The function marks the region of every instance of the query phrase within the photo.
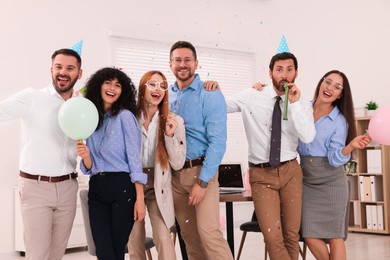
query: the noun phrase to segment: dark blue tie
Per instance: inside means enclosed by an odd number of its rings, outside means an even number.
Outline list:
[[[270,149],[270,155],[269,162],[272,167],[276,167],[280,165],[280,160],[281,138],[281,111],[279,103],[280,103],[281,97],[277,95],[276,100],[274,106],[272,120],[271,140]]]

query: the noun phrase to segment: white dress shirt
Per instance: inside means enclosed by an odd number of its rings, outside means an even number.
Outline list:
[[[256,164],[269,162],[270,144],[273,108],[277,95],[271,84],[261,91],[251,88],[245,90],[232,97],[226,98],[227,109],[227,113],[242,112],[243,121],[246,133],[248,144],[248,156],[249,162]],[[313,115],[313,111],[311,102],[302,100],[302,96],[298,101],[288,105],[288,120],[282,120],[281,153],[281,162],[293,159],[297,156],[298,139],[307,144],[315,138],[315,129]],[[282,114],[284,110],[284,94],[280,103]]]
[[[66,136],[59,126],[58,119],[58,112],[61,106],[65,101],[56,91],[52,85],[46,88],[38,89],[28,88],[7,99],[0,102],[0,121],[4,121],[18,119],[22,119],[21,144],[21,149],[19,161],[19,169],[27,173],[35,175],[58,176],[68,174],[75,171],[77,162],[76,158],[75,141]]]
[[[155,153],[157,145],[157,130],[159,126],[158,124],[159,122],[159,111],[156,111],[149,125],[147,131],[144,127],[143,124],[145,119],[143,114],[142,112],[138,121],[142,131],[142,140],[141,155],[142,165],[144,168],[147,167],[154,167],[155,165]]]

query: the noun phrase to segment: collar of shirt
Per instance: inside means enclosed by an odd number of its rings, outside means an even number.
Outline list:
[[[195,73],[194,80],[184,89],[180,91],[186,91],[184,90],[189,89],[198,90],[200,86],[199,82],[200,80],[199,74]],[[171,90],[174,92],[177,92],[181,90],[178,88],[177,81],[175,81],[175,83],[171,86]]]
[[[273,85],[272,83],[268,85],[271,87],[267,88],[264,88],[269,90],[269,95],[274,99],[278,96],[279,96],[275,90]],[[283,94],[280,96],[283,103],[285,102],[285,94]]]
[[[338,107],[336,105],[331,112],[331,114],[330,112],[328,116],[333,122],[336,118],[340,113],[340,111]]]
[[[62,96],[58,93],[52,84],[48,87],[49,94],[52,96],[55,96],[60,99],[64,100]],[[74,90],[72,93],[72,96],[70,97],[75,97],[77,96]]]

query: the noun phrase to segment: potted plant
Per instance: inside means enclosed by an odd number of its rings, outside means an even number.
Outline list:
[[[372,101],[367,102],[365,107],[365,111],[367,116],[371,116],[379,106],[378,105],[375,101],[371,100]]]

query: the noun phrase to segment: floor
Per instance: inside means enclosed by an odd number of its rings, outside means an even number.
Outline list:
[[[347,251],[347,258],[353,260],[381,260],[390,259],[390,236],[355,233],[349,233],[346,243]],[[261,234],[255,233],[248,233],[244,246],[241,258],[242,260],[263,259],[264,253],[264,246]],[[74,249],[68,250],[63,260],[91,260],[96,259],[89,255],[85,248]],[[14,253],[5,255],[0,255],[0,260],[21,260],[25,257],[20,257],[18,253]],[[241,232],[238,227],[235,230],[235,249],[237,253],[241,237]],[[153,247],[152,251],[153,259],[158,259],[156,250]],[[307,260],[313,260],[315,259],[308,250]],[[177,242],[176,246],[176,250],[178,257],[180,254],[180,250]],[[129,259],[126,254],[126,260]],[[182,259],[179,256],[178,260]]]

